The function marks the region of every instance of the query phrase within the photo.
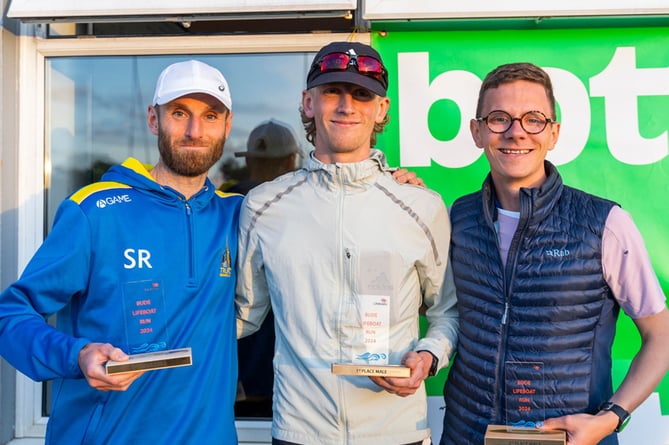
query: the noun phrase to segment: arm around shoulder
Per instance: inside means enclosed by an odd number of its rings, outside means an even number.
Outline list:
[[[429,226],[430,231],[434,234],[435,261],[432,263],[427,260],[423,270],[418,272],[422,275],[423,301],[426,308],[425,315],[428,322],[428,327],[425,337],[421,339],[415,349],[428,351],[438,358],[438,369],[447,367],[457,345],[459,323],[458,319],[457,300],[449,254],[450,240],[450,220],[445,206],[441,200]]]

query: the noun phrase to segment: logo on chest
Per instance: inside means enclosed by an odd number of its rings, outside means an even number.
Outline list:
[[[570,255],[570,251],[567,249],[545,249],[544,252],[545,255],[551,257],[558,258],[562,258],[566,257]]]
[[[232,269],[231,260],[231,256],[230,251],[228,246],[226,245],[222,255],[221,262],[219,270],[219,276],[224,277],[231,277],[231,267]]]
[[[124,250],[124,256],[125,260],[123,264],[125,269],[141,269],[145,268],[149,269],[153,268],[150,262],[151,255],[150,251],[145,249],[135,249],[129,248]]]

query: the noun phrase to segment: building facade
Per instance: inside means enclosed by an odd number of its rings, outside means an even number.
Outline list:
[[[378,142],[392,164],[413,169],[450,204],[455,198],[480,186],[486,165],[470,139],[467,127],[482,76],[499,63],[530,60],[551,71],[564,119],[560,145],[552,155],[569,183],[620,202],[634,215],[645,239],[666,294],[669,289],[669,233],[660,222],[669,219],[663,191],[669,192],[669,13],[665,0],[643,0],[630,7],[623,1],[610,1],[605,9],[595,1],[565,0],[559,7],[520,0],[500,11],[499,3],[486,0],[472,5],[450,5],[438,0],[415,2],[404,0],[282,0],[228,1],[196,0],[189,3],[164,0],[159,8],[147,0],[100,0],[92,3],[81,0],[4,0],[0,37],[0,282],[3,288],[16,279],[49,230],[58,203],[73,190],[97,179],[108,166],[131,156],[150,164],[157,159],[156,143],[146,126],[146,112],[159,71],[173,61],[196,57],[221,69],[228,79],[235,104],[233,127],[223,160],[209,173],[218,184],[244,179],[244,166],[233,153],[246,150],[247,135],[258,123],[274,117],[291,125],[305,154],[308,150],[297,109],[310,62],[317,49],[332,40],[354,40],[370,43],[380,51],[390,70],[391,123]],[[50,384],[32,382],[0,359],[0,444],[42,444],[49,410]],[[669,444],[669,380],[643,405],[621,438],[623,444]],[[614,352],[615,374],[621,379],[638,344],[629,320],[622,320]],[[270,443],[268,418],[239,418],[240,442],[250,444]],[[439,436],[444,373],[428,382],[434,438]],[[605,180],[591,175],[593,161],[603,169]]]

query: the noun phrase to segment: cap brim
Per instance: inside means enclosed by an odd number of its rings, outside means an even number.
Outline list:
[[[163,105],[176,99],[185,96],[199,93],[208,95],[212,97],[218,101],[223,105],[229,110],[231,110],[231,100],[227,97],[222,94],[218,94],[206,89],[201,89],[193,88],[189,89],[177,90],[163,95],[156,101],[156,105]]]
[[[321,85],[331,83],[348,83],[360,86],[369,90],[378,96],[385,97],[387,93],[380,82],[372,77],[363,75],[350,71],[333,71],[320,74],[307,84],[308,89]]]

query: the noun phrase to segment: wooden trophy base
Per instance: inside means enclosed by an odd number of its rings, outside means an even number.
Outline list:
[[[506,425],[488,425],[485,437],[485,445],[566,445],[566,433],[563,431],[541,431],[533,429],[514,428]]]
[[[179,349],[168,350],[130,355],[128,361],[108,361],[106,365],[106,373],[110,375],[132,372],[152,370],[192,365],[192,356],[191,347]]]
[[[389,377],[410,377],[410,368],[398,365],[367,365],[343,363],[333,363],[331,369],[332,373],[338,375],[370,376]]]

